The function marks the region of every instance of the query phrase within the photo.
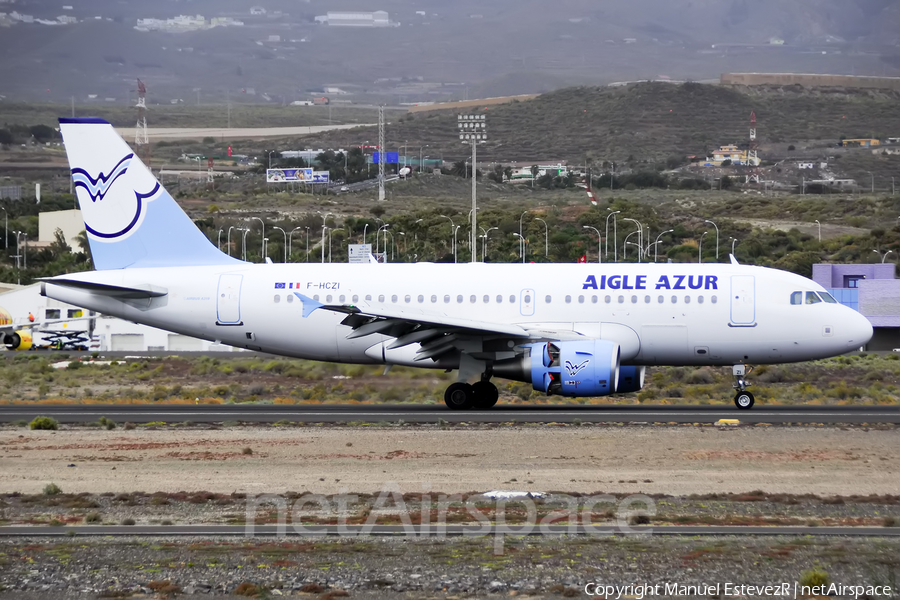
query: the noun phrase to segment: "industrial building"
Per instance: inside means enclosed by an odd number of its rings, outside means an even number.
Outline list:
[[[314,17],[317,23],[324,24],[331,26],[356,27],[386,27],[391,25],[389,18],[389,14],[385,11],[375,11],[373,12],[328,12],[327,15]]]
[[[735,145],[723,145],[718,149],[713,151],[713,156],[708,158],[703,166],[720,166],[726,161],[731,161],[730,164],[737,166],[759,166],[760,162],[759,157],[750,158],[748,150],[742,150]]]

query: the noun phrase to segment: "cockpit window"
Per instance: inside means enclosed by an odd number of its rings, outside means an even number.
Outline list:
[[[828,293],[824,292],[820,292],[819,294],[823,300],[827,303],[829,303],[836,304],[837,302],[835,298]]]
[[[806,304],[814,304],[822,302],[821,298],[814,292],[806,292]]]
[[[802,305],[803,293],[798,291],[791,294],[791,305]]]

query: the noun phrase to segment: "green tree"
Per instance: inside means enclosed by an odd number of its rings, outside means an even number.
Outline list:
[[[30,134],[40,143],[44,143],[59,137],[58,131],[46,125],[41,124],[39,125],[31,126],[29,129]]]

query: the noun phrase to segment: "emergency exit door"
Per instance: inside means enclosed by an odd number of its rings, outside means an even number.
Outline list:
[[[731,296],[730,300],[731,308],[731,326],[755,326],[755,276],[740,275],[742,276],[731,276]]]

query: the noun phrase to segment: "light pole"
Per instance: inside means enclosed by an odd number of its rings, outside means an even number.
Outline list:
[[[198,164],[198,186],[201,182],[202,177],[201,164],[201,158],[203,158],[199,156],[194,158],[197,160]]]
[[[287,238],[287,255],[290,256],[292,255],[291,249],[292,243],[292,237],[294,232],[303,229],[303,227],[294,227],[291,231]]]
[[[418,164],[419,172],[422,172],[423,168],[423,159],[422,161],[423,153],[423,148],[426,147],[430,147],[427,145],[423,146],[420,146],[419,161],[419,166]]]
[[[263,263],[267,262],[268,256],[267,251],[268,253],[268,243],[269,239],[267,238],[263,238]]]
[[[736,238],[731,238],[732,240],[732,247],[731,254],[733,257],[735,250],[735,246],[738,241],[738,239]]]
[[[391,243],[390,249],[391,251],[391,261],[394,262],[394,257],[396,246],[394,235],[390,232],[385,229],[384,235],[390,235]],[[385,256],[387,253],[388,247],[386,246]]]
[[[265,237],[265,227],[264,223],[262,219],[258,217],[253,217],[250,219],[255,219],[260,221],[262,230],[261,231],[261,235],[264,239]],[[263,244],[262,246],[262,251],[265,256],[265,249]]]
[[[821,244],[821,224],[819,220],[815,220],[815,222],[818,226],[818,240]]]
[[[268,154],[268,169],[270,169],[272,168],[271,159],[271,155],[276,151],[269,151]]]
[[[523,219],[528,210],[525,210],[520,217],[520,221],[519,236],[520,240],[524,240],[523,233]],[[520,256],[522,259],[523,264],[524,262],[524,244],[520,242]]]
[[[221,250],[221,235],[223,231],[222,227],[218,230],[217,241],[217,247],[220,252]]]
[[[670,229],[659,234],[656,239],[654,243],[654,263],[658,263],[658,244],[660,244],[661,240],[660,238],[664,235],[668,233],[673,233],[675,229]]]
[[[272,228],[281,231],[284,237],[284,244],[283,248],[284,252],[284,263],[287,263],[288,249],[287,235],[285,230],[280,227],[276,226]]]
[[[249,228],[244,228],[242,236],[242,260],[247,261],[246,254],[246,236],[249,234],[250,230]]]
[[[627,235],[623,243],[623,261],[626,260],[627,256],[627,246],[629,242],[628,241],[631,236],[638,234],[638,230]],[[638,251],[640,254],[640,247],[638,246],[639,250]]]
[[[306,261],[308,264],[309,260],[309,237],[310,227],[305,227],[306,231]]]
[[[517,233],[513,232],[512,236],[513,235],[519,238],[520,249],[520,253],[522,258],[522,263],[525,264],[524,250],[525,252],[525,238],[521,235]]]
[[[705,220],[705,222],[713,225],[715,229],[716,233],[716,259],[718,262],[719,256],[719,231],[717,226],[713,221],[709,220]]]
[[[458,121],[459,139],[464,142],[471,142],[472,148],[472,201],[470,243],[470,248],[476,248],[477,226],[477,144],[487,140],[486,127],[486,118],[485,114],[477,115],[465,115],[459,114]],[[474,251],[471,262],[475,262],[475,253]]]
[[[327,213],[322,216],[323,220],[322,232],[321,241],[321,263],[324,264],[325,235],[326,223],[328,216],[335,216],[331,213]]]
[[[882,257],[882,259],[881,263],[884,264],[885,260],[889,254],[893,253],[893,251],[892,250],[888,250]]]
[[[376,242],[378,243],[379,239],[379,235],[381,231],[383,231],[387,234],[387,228],[391,225],[386,223],[384,223],[376,232]],[[381,245],[377,246],[376,252],[380,251],[380,246]],[[384,239],[384,236],[381,236],[382,239]]]
[[[233,229],[237,229],[238,231],[242,231],[242,228],[236,227],[231,225],[228,229],[226,239],[227,239],[226,244],[228,248],[227,251],[228,255],[231,256],[230,252],[231,250],[230,244],[230,240],[231,230]]]
[[[699,239],[698,256],[698,263],[702,263],[702,245],[703,239],[708,233],[709,232],[704,232],[701,236],[700,241]]]
[[[0,210],[4,211],[5,217],[4,224],[5,234],[4,241],[5,249],[8,249],[8,214],[5,208],[0,207]]]
[[[549,253],[549,246],[548,239],[549,229],[547,224],[544,220],[540,218],[534,219],[543,223],[545,227],[545,258],[547,258]]]
[[[634,219],[630,218],[625,218],[624,220],[633,222],[638,229],[638,262],[640,263],[642,261],[643,243],[642,245],[643,231],[643,227],[640,222]]]
[[[454,259],[454,263],[457,263],[457,233],[459,229],[462,226],[455,226],[453,233],[453,247]]]
[[[610,217],[613,217],[615,223],[615,215],[619,214],[622,211],[611,211],[606,220],[606,244],[605,251],[607,260],[608,262],[608,250],[609,228],[609,221]],[[614,240],[614,260],[617,261],[616,252],[616,240]],[[614,229],[615,231],[615,224]]]
[[[486,262],[486,246],[488,235],[491,231],[500,229],[497,227],[492,227],[486,230],[484,228],[480,228],[483,233],[482,240],[483,238],[482,251],[482,262]]]
[[[455,244],[453,240],[454,236],[455,226],[452,219],[450,217],[443,215],[438,215],[442,218],[446,218],[450,221],[451,227],[451,251],[454,255],[454,258],[456,253],[455,248]]]
[[[602,254],[601,249],[602,238],[601,234],[599,230],[591,226],[586,226],[586,225],[582,228],[593,230],[597,234],[598,238],[598,265],[602,262],[601,258]]]
[[[364,225],[364,229],[363,244],[367,243],[366,242],[366,240],[368,224],[367,221]]]

